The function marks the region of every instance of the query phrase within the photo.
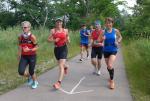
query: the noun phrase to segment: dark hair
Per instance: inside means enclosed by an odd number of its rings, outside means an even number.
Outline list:
[[[114,23],[114,22],[113,18],[109,17],[108,16],[105,20],[105,24],[108,20],[108,22]]]
[[[82,27],[86,26],[86,24],[81,24],[81,28]]]

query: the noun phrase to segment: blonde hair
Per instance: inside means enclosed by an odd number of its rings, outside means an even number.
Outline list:
[[[31,23],[28,21],[23,21],[21,24],[22,28],[25,24],[26,25],[30,28],[31,28]]]

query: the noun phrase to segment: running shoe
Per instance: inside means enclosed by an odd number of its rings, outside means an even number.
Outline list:
[[[58,82],[57,82],[52,86],[56,89],[59,89],[61,86],[62,85]]]
[[[31,84],[32,89],[34,89],[38,87],[38,82],[37,81],[33,81],[32,86]]]
[[[98,77],[99,76],[101,75],[101,71],[99,69],[97,72]]]
[[[84,59],[79,59],[80,62],[84,61],[82,60]]]
[[[109,87],[110,89],[114,89],[115,88],[115,84],[113,80],[109,80],[109,84],[110,82]]]
[[[90,59],[90,57],[88,53],[87,55],[87,59]]]

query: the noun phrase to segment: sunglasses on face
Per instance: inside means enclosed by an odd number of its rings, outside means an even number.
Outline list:
[[[29,27],[22,27],[23,29],[27,29]]]

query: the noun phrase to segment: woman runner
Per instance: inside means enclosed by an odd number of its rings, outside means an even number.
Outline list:
[[[120,43],[122,39],[122,37],[119,30],[114,28],[113,27],[114,22],[112,18],[109,17],[105,19],[105,26],[106,28],[104,32],[104,50],[103,48],[104,52],[104,56],[107,67],[108,73],[109,71],[110,78],[109,83],[109,87],[110,89],[114,89],[115,88],[115,84],[113,78],[114,80],[114,69],[113,64],[116,58],[116,55],[118,50],[118,46]]]
[[[63,26],[63,20],[59,18],[57,20],[56,18],[55,27],[56,28],[51,29],[49,37],[48,36],[48,41],[50,42],[54,42],[55,47],[54,49],[54,53],[59,65],[59,76],[58,81],[52,86],[56,89],[59,89],[61,87],[61,83],[63,79],[65,73],[66,75],[67,73],[68,65],[67,67],[66,62],[68,51],[67,44],[71,42],[70,41],[68,33],[68,29],[64,29]]]
[[[20,35],[19,36],[18,38],[19,44],[18,59],[20,60],[19,65],[18,71],[20,75],[27,77],[28,77],[28,84],[32,86],[31,87],[34,89],[37,88],[38,85],[37,78],[34,71],[35,70],[36,60],[36,52],[38,48],[37,43],[37,41],[35,35],[32,34],[30,30],[31,26],[30,22],[29,21],[25,21],[21,23],[23,31],[24,32]],[[29,66],[29,72],[26,71],[26,68],[28,64]]]

